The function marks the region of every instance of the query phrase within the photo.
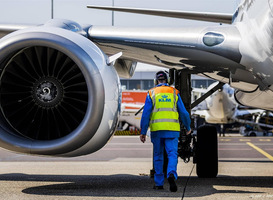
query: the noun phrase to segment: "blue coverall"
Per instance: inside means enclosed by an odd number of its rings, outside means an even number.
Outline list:
[[[178,157],[177,153],[178,149],[178,140],[180,132],[178,131],[171,131],[165,130],[167,131],[157,131],[151,132],[151,141],[153,144],[154,151],[153,154],[154,167],[155,171],[154,177],[155,185],[158,186],[163,186],[164,182],[163,164],[164,162],[164,146],[167,153],[168,158],[167,175],[167,179],[170,174],[174,174],[176,180],[177,178],[177,167]],[[153,103],[149,93],[146,98],[141,120],[141,134],[146,135],[149,126],[150,120],[150,116],[152,112],[153,108]],[[177,109],[181,120],[187,130],[190,130],[190,126],[191,122],[189,115],[181,99],[180,95],[178,95]],[[163,85],[167,86],[169,85],[165,83],[157,84],[157,88]]]

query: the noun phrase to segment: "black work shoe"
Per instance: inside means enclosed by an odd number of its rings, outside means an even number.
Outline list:
[[[172,192],[176,192],[177,190],[177,186],[175,182],[175,178],[173,174],[170,174],[169,178],[168,176],[168,181],[170,185],[170,191]]]
[[[158,186],[154,185],[153,188],[154,189],[159,190],[164,189],[163,186]]]

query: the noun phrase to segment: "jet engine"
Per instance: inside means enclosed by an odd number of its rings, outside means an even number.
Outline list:
[[[8,34],[0,40],[0,146],[12,151],[30,154],[57,156],[78,156],[94,152],[103,147],[114,133],[118,120],[121,96],[119,76],[113,66],[107,62],[107,57],[97,46],[84,36],[85,32],[78,24],[70,21],[52,21],[44,25],[21,30]]]

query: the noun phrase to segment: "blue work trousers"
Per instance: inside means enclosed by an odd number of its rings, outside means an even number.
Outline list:
[[[155,172],[154,177],[155,185],[158,186],[163,186],[164,184],[164,175],[163,171],[164,157],[164,147],[166,151],[168,159],[167,172],[167,178],[168,178],[170,174],[175,174],[174,175],[177,180],[177,173],[178,153],[178,137],[170,138],[164,138],[155,136],[151,138],[151,140],[153,144],[154,152],[153,150],[154,168]]]

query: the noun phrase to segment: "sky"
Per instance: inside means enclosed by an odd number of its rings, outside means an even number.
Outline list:
[[[18,23],[39,24],[44,23],[51,18],[51,2],[54,6],[53,13],[54,18],[61,18],[70,19],[82,24],[105,25],[112,25],[112,12],[110,11],[95,10],[86,8],[86,5],[104,5],[111,6],[111,5],[127,7],[149,8],[173,10],[194,11],[219,12],[222,13],[234,13],[239,0],[0,0],[0,23]],[[126,26],[130,25],[139,26],[156,26],[160,25],[169,26],[175,26],[180,25],[180,26],[196,24],[189,20],[173,19],[162,17],[158,21],[158,17],[134,14],[115,12],[114,17],[114,25],[120,26],[118,25]]]
[[[86,8],[87,5],[98,5],[128,7],[161,9],[206,12],[229,13],[234,13],[236,8],[240,1],[241,0],[0,0],[0,23],[21,24],[43,24],[52,18],[52,1],[53,3],[53,18],[68,19],[78,22],[79,24],[102,25],[106,25],[123,26],[159,27],[165,26],[166,27],[176,27],[206,25],[217,25],[214,23],[200,22],[189,20],[177,19],[144,15],[128,13],[114,12],[114,20],[112,20],[112,12],[100,10],[90,9]],[[137,69],[142,70],[142,68],[148,69],[145,65],[138,65]]]

